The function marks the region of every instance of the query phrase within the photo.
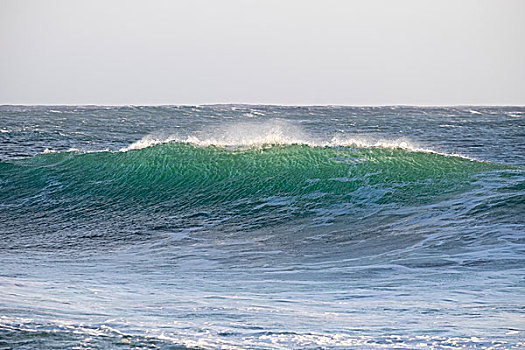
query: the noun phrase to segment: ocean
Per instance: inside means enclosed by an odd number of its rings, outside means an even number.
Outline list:
[[[525,348],[525,107],[385,107],[206,105],[202,106],[116,107],[82,106],[0,106],[0,349],[306,349]]]

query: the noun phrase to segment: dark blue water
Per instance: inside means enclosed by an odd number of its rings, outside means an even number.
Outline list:
[[[252,349],[443,348],[525,348],[524,286],[525,180],[525,107],[414,108],[293,107],[222,105],[186,107],[0,107],[0,348],[38,349],[199,348]]]

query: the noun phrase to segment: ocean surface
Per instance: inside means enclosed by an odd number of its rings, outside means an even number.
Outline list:
[[[525,107],[468,107],[434,108],[398,107],[305,107],[216,105],[208,106],[122,107],[73,106],[63,107],[0,106],[0,349],[284,349],[525,348]]]

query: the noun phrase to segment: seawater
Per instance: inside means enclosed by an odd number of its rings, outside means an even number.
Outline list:
[[[403,107],[304,107],[217,105],[211,106],[115,107],[81,106],[44,107],[0,106],[0,348],[28,349],[226,349],[525,348],[524,286],[525,180],[525,107],[473,107],[427,108]]]

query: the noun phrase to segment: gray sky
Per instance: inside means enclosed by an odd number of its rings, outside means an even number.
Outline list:
[[[377,105],[404,104],[427,105],[494,104],[525,105],[525,0],[366,0],[361,1],[249,0],[128,1],[92,0],[87,1],[0,0],[0,104],[193,104],[238,102],[243,103]]]

